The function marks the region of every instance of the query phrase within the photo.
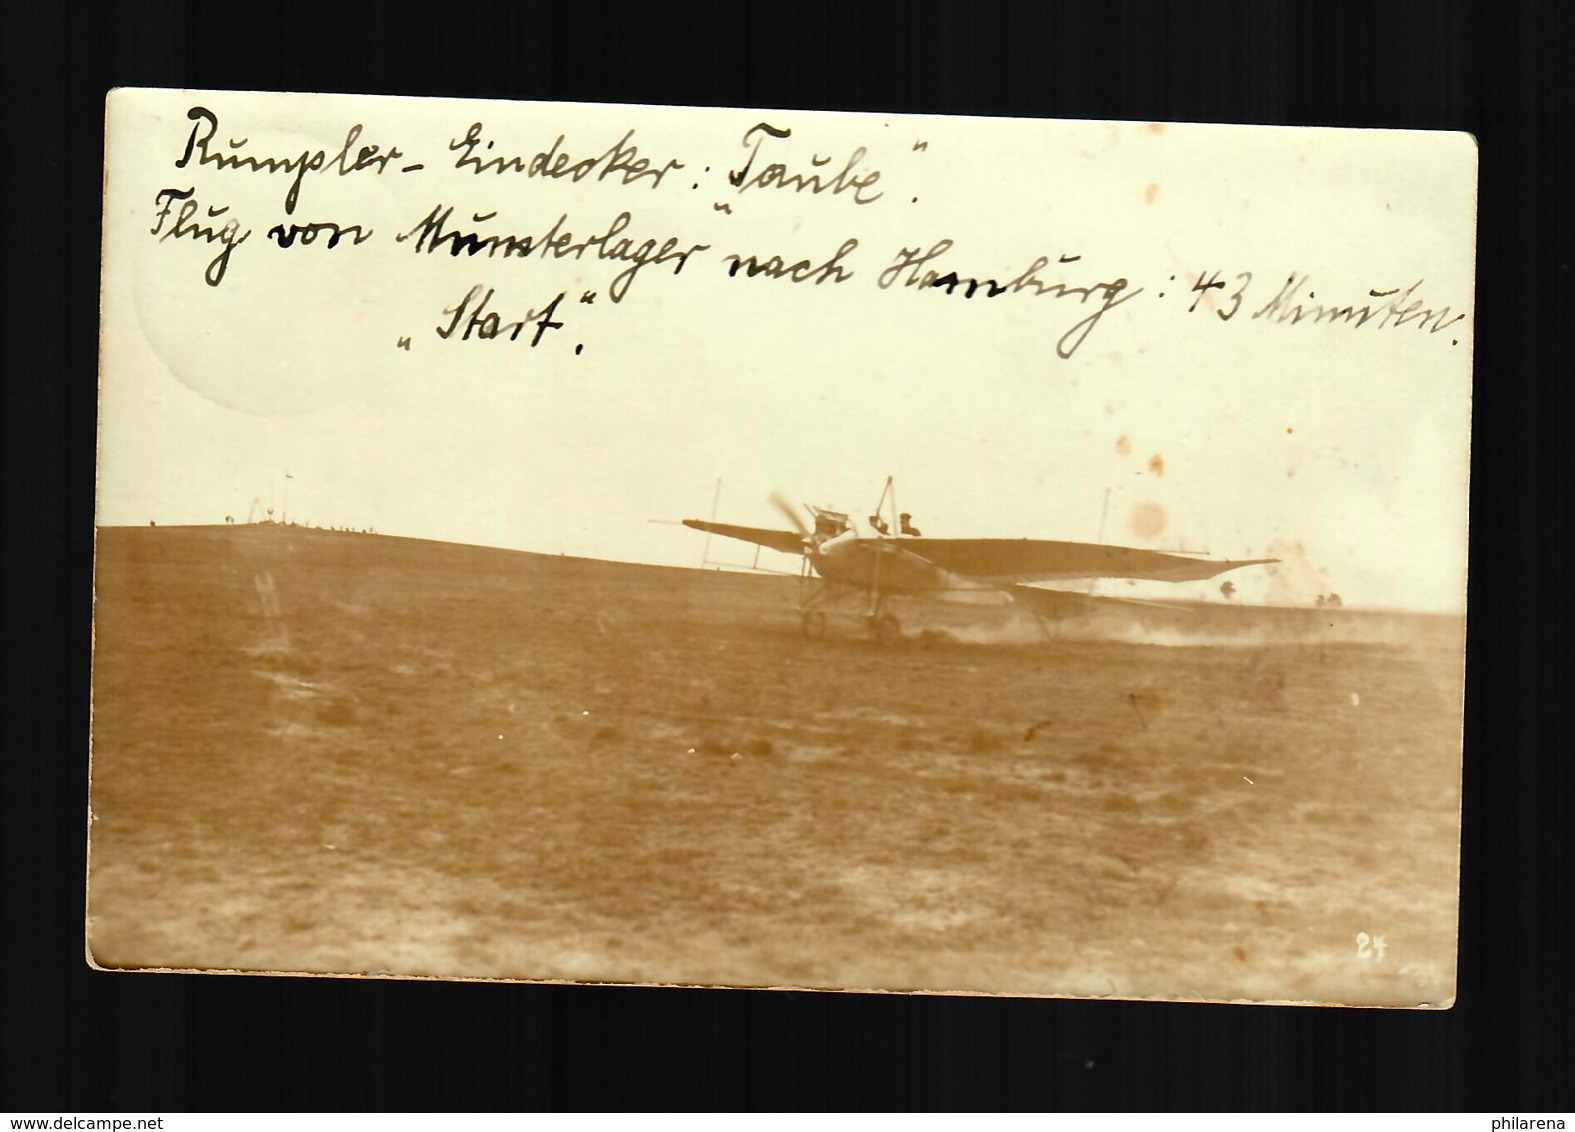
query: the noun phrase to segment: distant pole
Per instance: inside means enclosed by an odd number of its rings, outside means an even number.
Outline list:
[[[715,522],[718,514],[720,494],[722,486],[722,480],[720,476],[715,480],[713,499],[713,505],[710,518],[711,522]],[[702,557],[702,569],[710,564],[709,551],[713,533],[707,530]]]
[[[1111,490],[1108,486],[1105,490],[1097,540],[1101,545],[1104,541]],[[1090,580],[1088,593],[1093,594],[1098,584],[1098,578]]]
[[[289,481],[293,478],[287,470],[284,473],[283,497],[281,513],[281,523],[288,524],[288,489]]]

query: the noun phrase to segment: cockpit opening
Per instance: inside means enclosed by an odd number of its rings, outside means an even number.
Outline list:
[[[817,541],[827,541],[848,532],[851,528],[847,514],[816,508],[814,512],[815,518],[815,534]]]

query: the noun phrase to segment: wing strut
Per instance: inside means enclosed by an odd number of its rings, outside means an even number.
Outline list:
[[[890,508],[890,518],[886,529],[893,530],[898,529],[898,515],[893,476],[888,475],[876,506],[872,513],[873,517],[882,518],[882,510],[889,502]],[[880,531],[876,533],[886,533]]]

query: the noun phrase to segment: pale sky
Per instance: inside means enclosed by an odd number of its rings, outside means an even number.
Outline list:
[[[1463,135],[532,104],[119,91],[109,110],[99,506],[101,524],[216,523],[271,503],[301,522],[625,561],[698,565],[703,536],[649,520],[708,516],[718,477],[723,521],[781,526],[768,494],[868,514],[888,474],[927,535],[1070,539],[1292,559],[1276,592],[1261,570],[1233,577],[1247,600],[1304,600],[1327,587],[1353,605],[1459,610],[1464,596],[1476,152]],[[709,246],[683,264],[646,263],[617,304],[608,291],[626,262],[597,259],[428,256],[399,241],[438,205],[454,205],[450,228],[543,237],[560,217],[577,242],[631,214],[622,237]],[[945,240],[936,271],[1009,282],[1042,256],[1041,281],[1082,288],[1126,278],[1126,299],[1105,312],[1069,359],[1055,344],[1101,301],[1014,292],[992,299],[877,282],[899,251]],[[322,150],[330,166],[354,123],[364,127],[354,146],[400,147],[385,173],[304,172],[294,215],[283,210],[293,174],[176,164],[192,132],[191,106],[218,117],[210,153],[288,159]],[[663,176],[621,184],[604,157],[582,181],[456,169],[450,143],[479,120],[496,156],[557,151],[594,161],[625,137]],[[1467,316],[1434,334],[1421,327],[1254,320],[1294,272],[1300,303],[1381,304],[1368,290],[1414,288],[1406,301]],[[478,283],[507,320],[566,296],[542,342],[440,340],[433,328]],[[751,176],[778,160],[791,172],[880,179],[836,194],[727,183],[749,154],[744,132],[762,120],[792,135],[763,141]],[[195,189],[194,225],[247,229],[216,288],[203,275],[223,246],[189,234],[160,239],[157,193]],[[821,264],[852,237],[843,284],[728,276],[729,252]],[[372,229],[362,245],[276,247],[268,228],[326,221]],[[1189,314],[1200,272],[1226,282]]]

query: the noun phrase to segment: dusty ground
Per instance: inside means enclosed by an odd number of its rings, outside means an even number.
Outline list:
[[[1459,811],[1460,623],[1443,619],[1228,611],[1162,625],[1060,626],[1058,639],[1031,644],[964,644],[931,631],[883,651],[849,626],[814,644],[800,638],[789,580],[616,565],[361,535],[263,527],[101,530],[99,545],[89,920],[90,949],[99,964],[463,976],[1417,1004],[1453,995]]]

